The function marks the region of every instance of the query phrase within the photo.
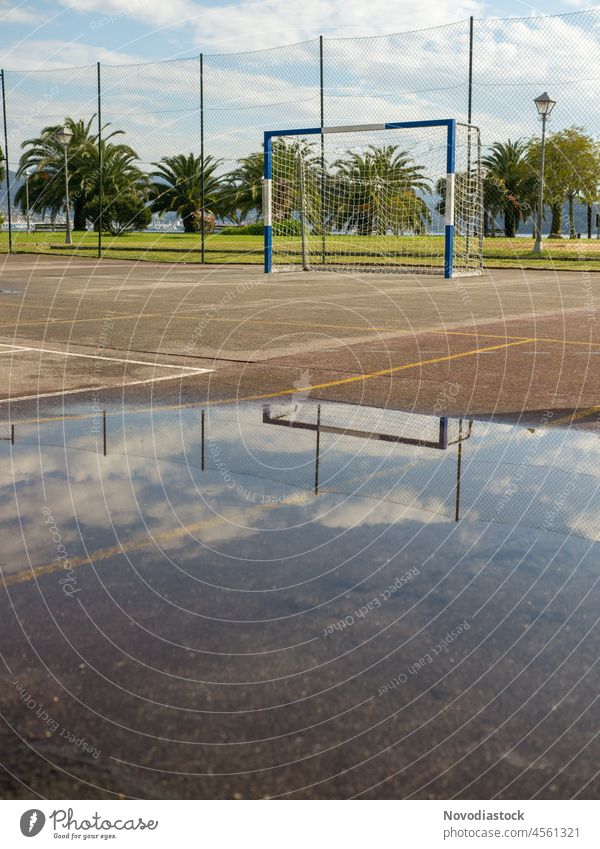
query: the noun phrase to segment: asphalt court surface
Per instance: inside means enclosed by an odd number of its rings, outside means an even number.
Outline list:
[[[584,421],[594,416],[600,394],[597,361],[600,351],[595,303],[600,302],[600,273],[494,270],[477,277],[446,280],[437,276],[384,274],[280,273],[266,276],[254,267],[223,268],[15,255],[0,259],[0,415],[26,412],[35,404],[85,404],[93,391],[107,404],[123,402],[169,404],[216,402],[307,393],[314,397],[432,412],[536,418],[544,409],[558,410],[557,417]]]

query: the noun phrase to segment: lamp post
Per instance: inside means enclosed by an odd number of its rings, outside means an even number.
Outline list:
[[[542,245],[542,232],[544,185],[545,149],[546,125],[546,121],[557,101],[551,100],[548,94],[545,92],[534,100],[538,113],[541,117],[542,123],[541,153],[540,174],[539,193],[537,213],[536,234],[533,253],[540,254]]]
[[[29,168],[24,171],[25,181],[25,189],[26,211],[26,231],[28,235],[30,232],[30,212],[29,189],[29,178],[31,173]]]
[[[64,152],[65,187],[66,229],[65,244],[69,245],[72,244],[71,232],[70,213],[68,166],[68,157],[67,150],[73,136],[73,132],[69,127],[65,125],[57,132],[56,137],[59,143],[63,146]]]

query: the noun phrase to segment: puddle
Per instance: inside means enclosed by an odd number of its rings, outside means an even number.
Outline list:
[[[45,758],[102,790],[148,798],[246,796],[461,796],[465,798],[571,796],[594,778],[599,751],[592,718],[597,690],[600,442],[595,431],[522,427],[302,400],[293,403],[96,413],[1,425],[4,596],[0,628],[2,651],[11,673],[6,673],[2,711]],[[97,758],[66,743],[24,707],[18,686],[56,713],[55,720],[100,751]],[[48,794],[53,772],[43,760],[20,759],[15,751],[15,772],[38,792]],[[78,792],[62,777],[71,796]]]

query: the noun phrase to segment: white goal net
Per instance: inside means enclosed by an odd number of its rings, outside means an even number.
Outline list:
[[[271,229],[265,241],[265,270],[354,270],[441,273],[450,276],[481,273],[482,260],[483,216],[480,138],[478,128],[446,121],[433,126],[427,124],[375,129],[335,128],[269,136],[270,160],[265,171],[265,224]]]

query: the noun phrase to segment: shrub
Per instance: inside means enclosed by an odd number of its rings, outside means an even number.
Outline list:
[[[295,219],[285,219],[285,220],[274,222],[273,227],[273,236],[301,236],[301,222]],[[221,235],[233,235],[252,236],[264,234],[264,226],[263,222],[254,222],[254,223],[241,226],[223,228],[220,232]]]

